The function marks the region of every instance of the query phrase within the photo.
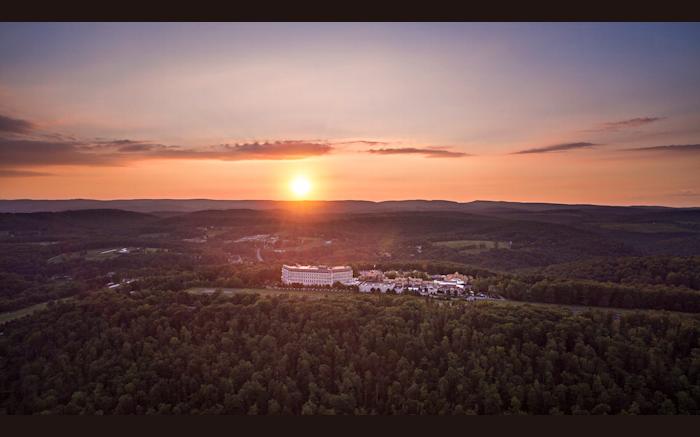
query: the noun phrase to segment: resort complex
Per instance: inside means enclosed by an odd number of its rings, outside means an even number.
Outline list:
[[[282,284],[308,287],[331,286],[338,284],[355,287],[360,293],[391,293],[398,294],[407,293],[435,297],[443,296],[461,297],[469,299],[488,298],[482,294],[475,294],[472,290],[473,277],[457,273],[442,275],[429,275],[425,272],[415,271],[400,271],[360,270],[357,277],[353,277],[353,269],[348,266],[340,266],[330,267],[322,265],[282,265]]]
[[[305,286],[313,286],[332,285],[337,282],[344,284],[349,284],[353,282],[353,271],[351,267],[347,266],[337,266],[333,267],[304,265],[282,265],[282,275],[281,279],[283,284],[301,284]]]

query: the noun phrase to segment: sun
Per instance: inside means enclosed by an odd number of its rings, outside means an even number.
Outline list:
[[[311,183],[305,176],[299,176],[292,180],[290,186],[292,191],[297,198],[302,198],[306,197],[311,190]]]

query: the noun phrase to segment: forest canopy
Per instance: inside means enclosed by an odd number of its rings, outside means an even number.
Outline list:
[[[406,296],[372,296],[348,294],[312,299],[285,296],[265,297],[249,294],[200,296],[179,292],[155,292],[137,295],[102,291],[75,301],[53,304],[50,309],[4,325],[0,344],[0,413],[116,414],[652,414],[697,414],[700,403],[700,322],[697,316],[634,312],[618,315],[610,311],[592,311],[576,314],[566,310],[489,303],[439,302]]]

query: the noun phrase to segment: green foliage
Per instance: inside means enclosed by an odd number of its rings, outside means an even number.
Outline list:
[[[0,272],[0,312],[8,312],[31,306],[37,304],[78,294],[85,291],[87,287],[85,283],[80,281],[54,281],[50,283],[43,283],[36,281],[26,281],[22,276],[11,273]]]
[[[0,413],[96,414],[612,414],[697,414],[700,403],[700,320],[693,316],[629,313],[617,318],[606,312],[588,312],[572,315],[569,311],[483,303],[441,303],[403,296],[345,294],[316,300],[238,294],[229,298],[154,291],[133,295],[101,291],[6,324],[0,340]]]
[[[655,309],[699,313],[700,309],[700,291],[681,287],[674,287],[659,285],[625,285],[616,283],[585,280],[575,280],[551,278],[544,278],[540,276],[515,276],[502,275],[486,278],[478,278],[473,285],[477,291],[498,294],[508,299],[522,301],[634,309]]]
[[[598,258],[573,263],[559,264],[546,267],[539,272],[545,275],[571,279],[584,279],[625,284],[635,284],[662,285],[674,287],[684,287],[700,291],[700,256],[683,257],[663,256],[642,257]]]

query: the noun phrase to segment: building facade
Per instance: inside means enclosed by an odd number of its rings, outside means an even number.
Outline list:
[[[347,266],[337,266],[333,267],[321,266],[317,266],[283,265],[281,278],[283,284],[301,284],[307,286],[331,285],[337,282],[345,284],[353,282],[353,271],[351,267]]]

